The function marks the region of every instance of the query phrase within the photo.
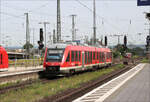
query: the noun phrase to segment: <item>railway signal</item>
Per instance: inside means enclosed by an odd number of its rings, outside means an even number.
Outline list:
[[[105,36],[105,46],[107,46],[107,36]]]
[[[147,36],[146,40],[147,46],[149,46],[150,40],[150,36]]]
[[[43,49],[44,46],[43,41],[43,30],[44,29],[40,28],[40,41],[38,41],[39,48],[40,50]]]
[[[125,34],[124,39],[124,47],[126,50],[127,46],[127,36]]]
[[[43,38],[43,30],[44,29],[40,28],[40,40],[42,43],[44,39]]]

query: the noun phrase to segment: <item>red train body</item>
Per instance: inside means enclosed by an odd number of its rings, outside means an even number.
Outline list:
[[[8,70],[8,55],[5,49],[1,46],[0,47],[0,71],[4,71]]]
[[[110,49],[108,48],[102,48],[86,46],[70,45],[61,44],[57,44],[52,47],[46,48],[45,54],[44,61],[43,65],[46,72],[53,73],[70,73],[72,72],[85,70],[95,68],[102,66],[110,65],[112,62],[112,54]]]

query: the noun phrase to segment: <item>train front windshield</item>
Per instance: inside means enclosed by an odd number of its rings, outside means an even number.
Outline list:
[[[46,61],[49,62],[61,62],[63,55],[64,50],[63,49],[57,50],[59,49],[48,49],[47,54]]]

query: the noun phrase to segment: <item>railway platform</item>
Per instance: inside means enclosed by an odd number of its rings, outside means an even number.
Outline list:
[[[9,66],[8,71],[2,72],[0,72],[0,77],[11,76],[15,75],[24,74],[36,72],[42,71],[43,70],[43,66],[42,65],[40,66],[26,67],[10,67]]]
[[[106,83],[99,87],[84,95],[73,101],[74,102],[150,102],[150,68],[150,64],[140,64],[125,73]]]

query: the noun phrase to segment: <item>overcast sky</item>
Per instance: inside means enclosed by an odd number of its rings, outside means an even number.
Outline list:
[[[35,29],[34,33],[35,35],[35,42],[34,42],[37,46],[37,42],[39,39],[39,28],[44,26],[37,23],[45,21],[51,22],[50,23],[47,27],[47,35],[49,36],[52,34],[52,30],[55,28],[56,24],[56,0],[20,0],[1,0],[0,7],[1,7],[0,11],[1,17],[0,21],[1,25],[1,44],[5,46],[7,45],[10,46],[22,46],[25,41],[25,17],[24,13],[29,12],[29,18],[31,31],[30,34],[31,43],[33,43],[33,29]],[[101,38],[103,35],[103,38],[106,34],[108,37],[108,43],[109,45],[113,45],[117,44],[117,37],[110,36],[110,35],[119,34],[127,35],[128,37],[128,44],[145,44],[145,40],[147,33],[148,35],[148,30],[149,26],[144,24],[149,22],[145,19],[145,15],[144,12],[146,12],[150,11],[150,7],[137,7],[137,1],[135,0],[96,0],[97,23],[97,38]],[[67,35],[71,36],[71,18],[70,16],[71,14],[75,14],[77,15],[76,20],[77,36],[78,39],[83,39],[83,38],[86,34],[89,38],[92,37],[93,29],[92,31],[93,20],[93,16],[91,11],[89,10],[93,8],[92,4],[93,4],[92,0],[61,0],[61,10],[62,32],[62,39],[71,39],[71,37],[70,38],[66,38]],[[123,37],[121,37],[121,43],[123,43]],[[141,35],[137,33],[142,33],[142,35]],[[46,39],[49,40],[49,37]]]

